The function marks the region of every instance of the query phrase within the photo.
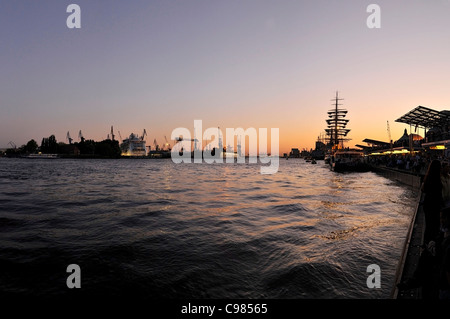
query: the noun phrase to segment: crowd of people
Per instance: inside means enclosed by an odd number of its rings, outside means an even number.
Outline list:
[[[385,166],[389,168],[392,168],[409,171],[416,174],[425,174],[428,166],[431,161],[430,156],[425,155],[418,153],[412,155],[406,154],[407,155],[399,154],[388,155],[376,156],[370,156],[368,160],[370,164],[380,166]]]
[[[428,164],[421,188],[423,196],[422,206],[425,218],[425,226],[424,237],[421,254],[418,265],[413,277],[398,285],[400,290],[422,287],[422,297],[428,299],[450,299],[450,173],[450,166],[448,162],[435,159]],[[416,158],[412,160],[413,162],[421,160]]]

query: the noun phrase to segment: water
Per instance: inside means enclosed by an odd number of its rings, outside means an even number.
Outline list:
[[[389,298],[397,266],[414,209],[415,194],[412,190],[373,173],[336,174],[328,169],[321,160],[315,166],[301,159],[281,160],[279,172],[273,175],[260,175],[260,164],[175,164],[168,160],[72,160],[66,159],[48,160],[0,159],[0,296],[63,296],[74,291],[66,288],[67,266],[74,263],[80,266],[82,287],[77,293],[87,296],[133,296],[151,298],[365,298]],[[366,284],[369,264],[378,264],[381,269],[381,289],[369,289]]]

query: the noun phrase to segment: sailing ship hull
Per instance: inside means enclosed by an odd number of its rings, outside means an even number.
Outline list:
[[[355,162],[350,162],[342,163],[336,162],[331,164],[331,169],[336,172],[366,172],[370,171],[370,166],[365,163]]]
[[[332,156],[330,164],[333,171],[338,172],[366,172],[370,170],[370,166],[366,162],[362,153],[353,151],[343,151],[337,152]]]

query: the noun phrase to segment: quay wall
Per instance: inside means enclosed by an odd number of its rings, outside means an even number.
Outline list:
[[[411,187],[417,190],[419,190],[422,184],[423,176],[411,173],[389,168],[376,166],[372,166],[371,169],[372,171],[392,180],[393,180]]]
[[[394,284],[391,290],[391,299],[421,299],[421,293],[420,289],[416,289],[409,291],[399,291],[397,284],[412,276],[419,262],[420,250],[420,246],[423,241],[424,220],[421,200],[423,195],[420,189],[423,180],[423,176],[410,173],[391,168],[372,166],[372,171],[385,177],[411,187],[418,192],[418,197],[416,198],[415,209],[405,240],[400,259],[397,265]]]

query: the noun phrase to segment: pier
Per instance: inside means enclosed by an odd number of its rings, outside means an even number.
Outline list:
[[[422,205],[423,195],[420,190],[424,174],[431,160],[436,159],[448,164],[450,157],[450,110],[438,111],[419,105],[396,120],[396,122],[409,125],[409,135],[406,129],[402,137],[394,143],[391,139],[388,143],[368,139],[364,141],[372,146],[363,148],[367,154],[372,155],[376,157],[375,163],[383,163],[391,167],[374,166],[373,171],[393,180],[409,186],[416,190],[418,194],[415,204],[414,216],[411,221],[397,268],[395,280],[391,293],[392,299],[435,299],[437,288],[433,278],[434,270],[429,274],[425,274],[427,278],[421,278],[422,283],[410,285],[407,289],[404,285],[401,290],[397,287],[398,283],[403,283],[414,277],[414,273],[418,267],[421,256],[425,249],[423,245],[424,241],[425,219]],[[386,164],[385,159],[392,157],[399,159],[396,164],[393,160]],[[413,127],[415,132],[423,128],[424,136],[413,133]],[[388,123],[388,132],[390,137],[389,121]],[[408,172],[401,168],[408,168]],[[412,286],[421,286],[416,288]]]
[[[402,170],[393,168],[389,168],[373,165],[372,165],[370,170],[385,177],[411,187],[418,190],[420,189],[423,177],[421,174],[414,174],[410,172],[406,172]]]
[[[424,228],[424,214],[421,203],[422,195],[421,191],[419,191],[416,204],[415,212],[410,225],[409,228],[400,260],[397,269],[396,278],[391,294],[392,299],[422,299],[422,293],[421,288],[415,288],[407,290],[399,290],[397,286],[400,282],[403,282],[407,279],[412,277],[418,265],[422,250],[421,246],[423,242]]]
[[[403,291],[398,289],[397,285],[407,279],[412,277],[418,265],[422,249],[425,221],[421,202],[423,195],[420,189],[424,175],[419,174],[415,174],[397,169],[376,166],[372,166],[372,171],[385,177],[410,187],[418,192],[416,199],[414,212],[408,230],[399,262],[396,271],[395,280],[391,292],[391,298],[396,299],[422,299],[422,288],[415,288]]]

